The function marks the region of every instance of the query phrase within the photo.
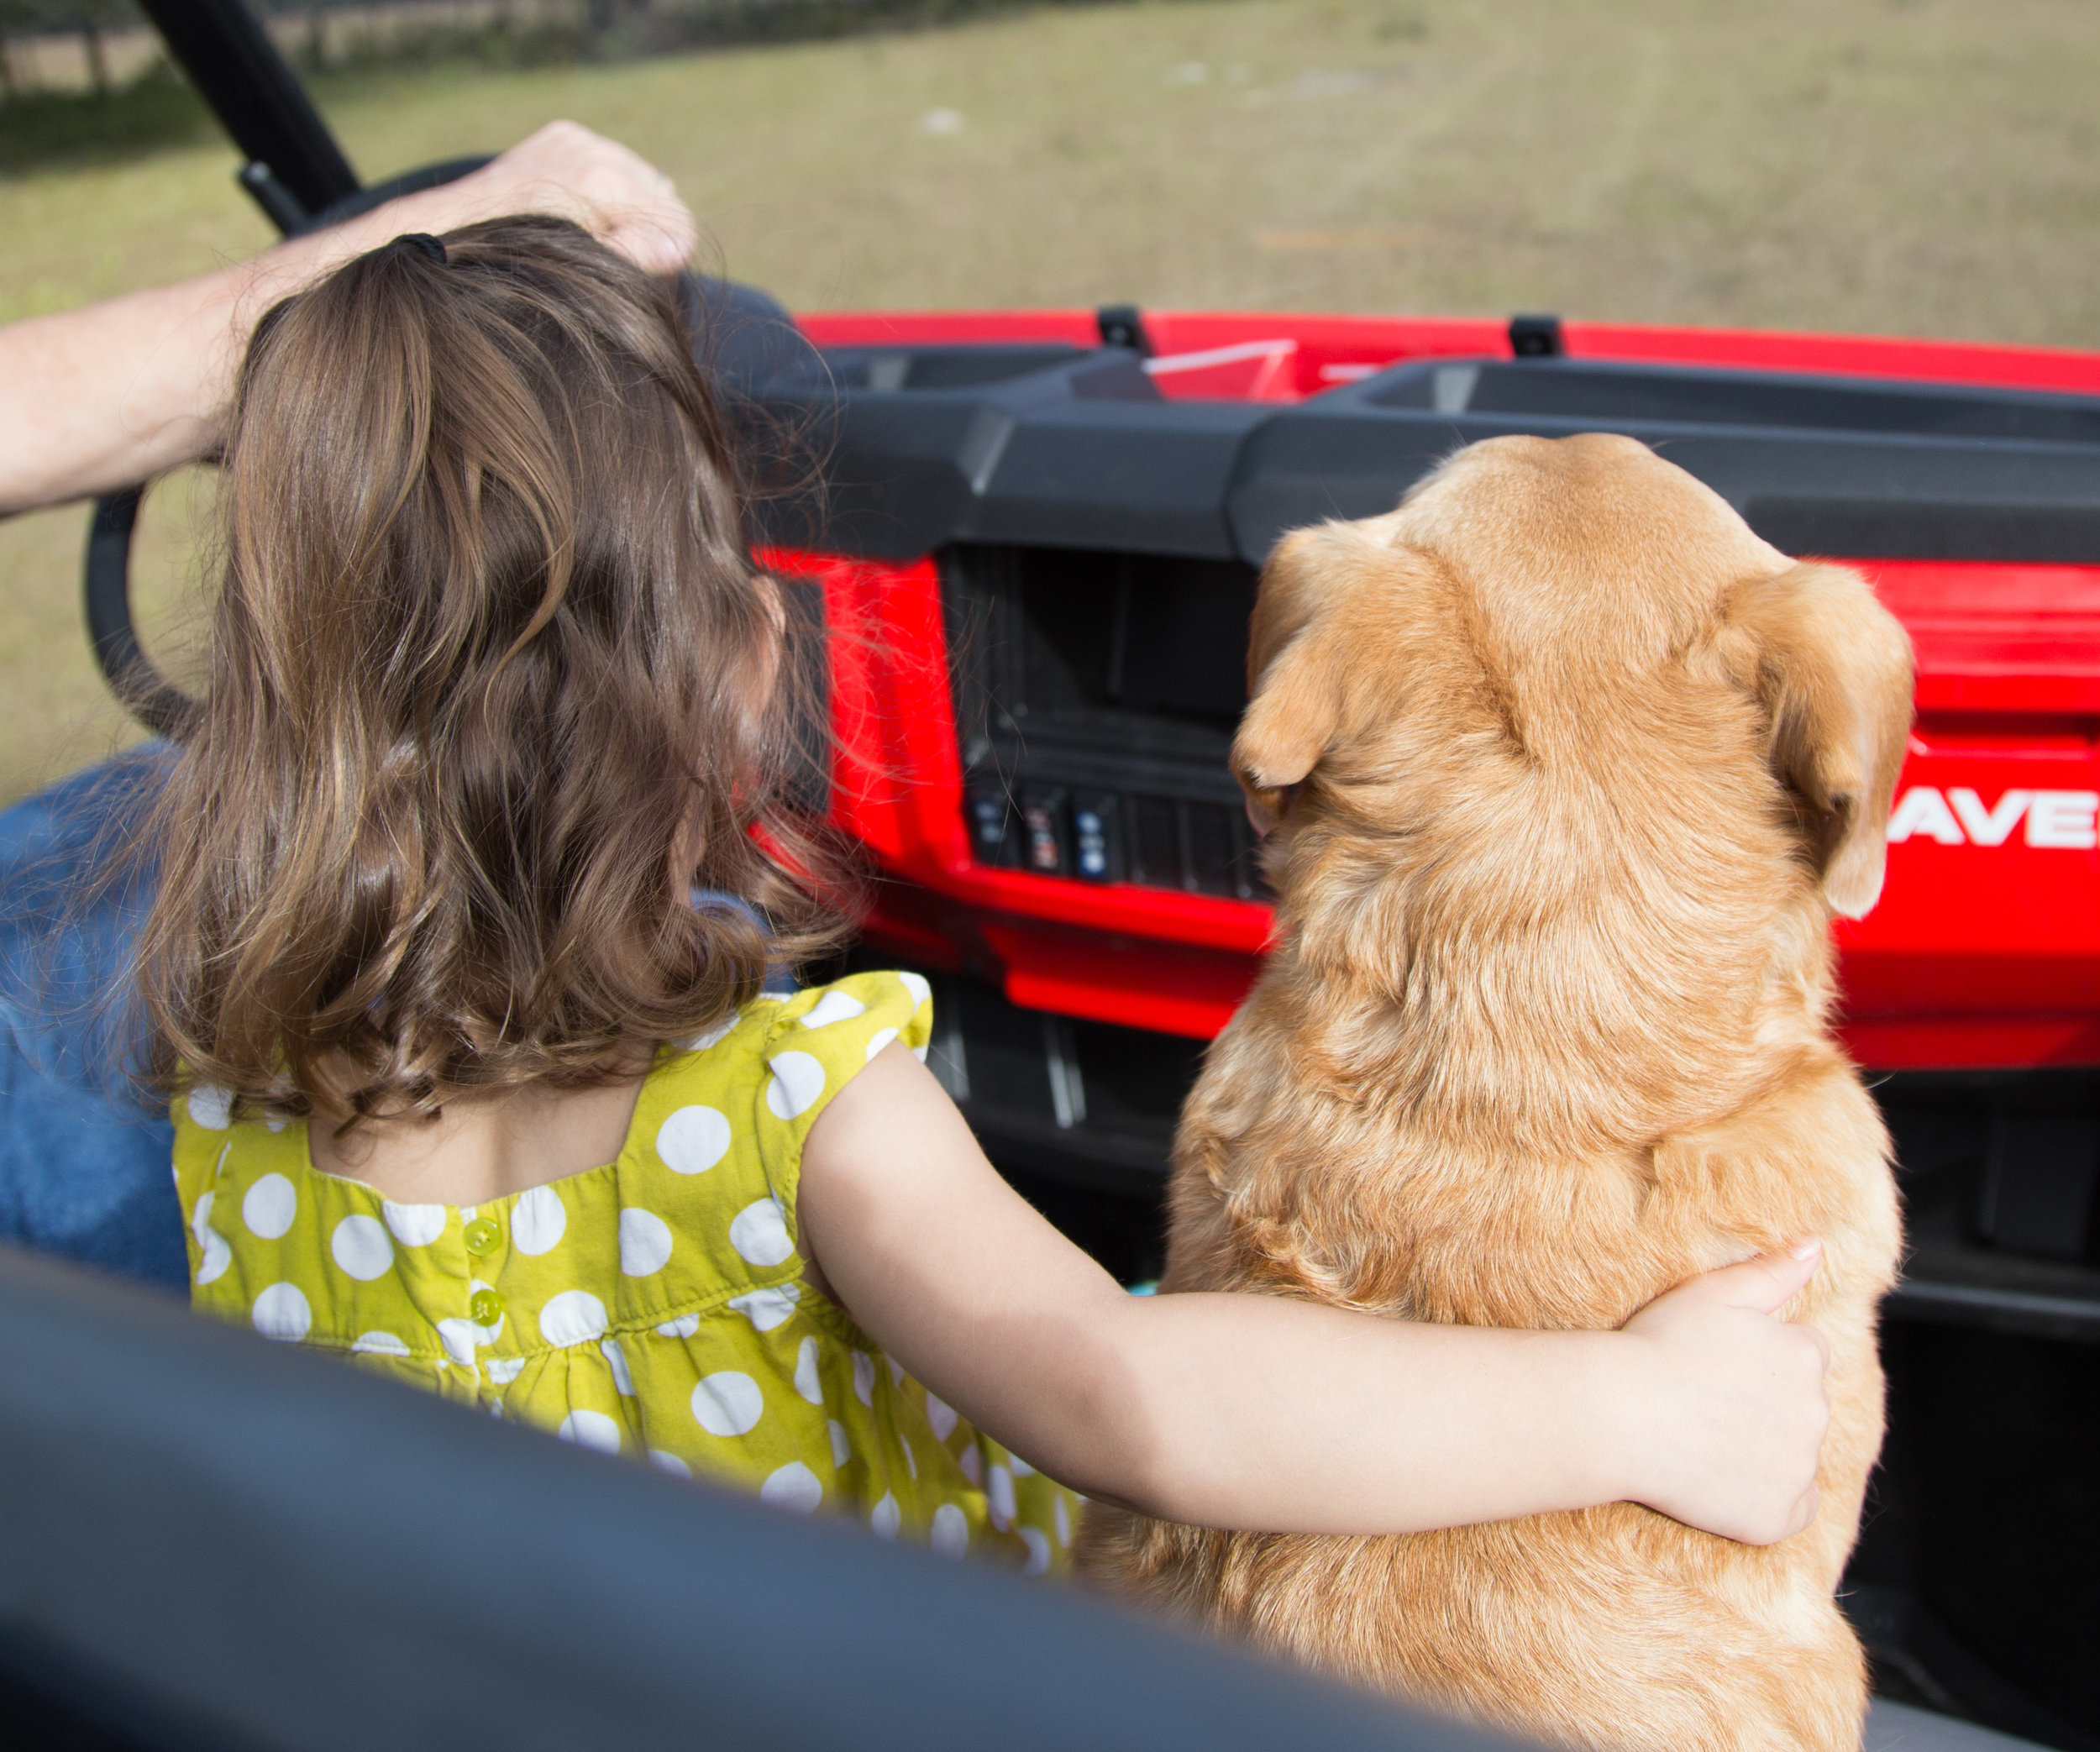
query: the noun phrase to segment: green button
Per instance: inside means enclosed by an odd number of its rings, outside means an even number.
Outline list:
[[[503,1299],[493,1290],[484,1288],[473,1293],[469,1303],[469,1312],[475,1323],[484,1327],[495,1325],[501,1318],[504,1310]]]
[[[501,1242],[501,1231],[497,1223],[487,1218],[477,1218],[463,1225],[463,1241],[467,1251],[476,1256],[485,1256],[496,1251]]]

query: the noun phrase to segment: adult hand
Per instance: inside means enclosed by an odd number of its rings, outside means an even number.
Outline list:
[[[246,263],[178,284],[0,328],[0,516],[129,486],[207,452],[217,443],[236,366],[261,312],[356,255],[405,232],[442,233],[480,219],[527,211],[568,217],[651,272],[673,272],[689,258],[697,237],[694,220],[665,176],[630,150],[572,122],[554,122],[455,183],[402,197],[338,226],[274,246]]]
[[[359,249],[370,246],[408,228],[438,233],[482,219],[529,211],[569,218],[649,273],[674,273],[688,261],[698,241],[696,223],[668,177],[632,150],[575,123],[564,120],[548,123],[475,172],[457,181],[376,209],[370,218],[390,217],[376,228],[358,221]]]

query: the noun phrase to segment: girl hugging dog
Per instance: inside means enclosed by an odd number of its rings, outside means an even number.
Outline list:
[[[1526,1331],[1429,1324],[1236,1292],[1133,1298],[1005,1186],[920,1058],[932,1020],[927,986],[911,974],[864,974],[780,995],[768,980],[835,947],[844,932],[819,847],[783,800],[794,766],[791,632],[775,584],[749,561],[736,455],[670,290],[560,220],[512,218],[386,245],[276,307],[248,349],[225,451],[223,577],[211,622],[208,693],[187,727],[152,831],[162,883],[141,952],[142,987],[163,1042],[197,1305],[512,1420],[805,1510],[1040,1571],[1064,1566],[1079,1492],[1183,1524],[1303,1534],[1399,1534],[1630,1500],[1735,1540],[1774,1541],[1808,1524],[1826,1408],[1818,1339],[1772,1315],[1817,1269],[1809,1245],[1690,1279],[1607,1331]]]

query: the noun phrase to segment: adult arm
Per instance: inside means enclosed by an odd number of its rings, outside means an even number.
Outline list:
[[[895,1043],[839,1093],[806,1138],[798,1204],[803,1251],[856,1319],[912,1373],[996,1439],[1077,1489],[1176,1521],[1261,1530],[1362,1534],[1416,1531],[1630,1499],[1730,1537],[1767,1543],[1805,1526],[1814,1509],[1814,1476],[1827,1415],[1820,1338],[1770,1316],[1814,1272],[1812,1247],[1710,1273],[1661,1298],[1618,1332],[1522,1332],[1400,1322],[1268,1295],[1193,1293],[1133,1298],[1005,1185],[935,1080]]]
[[[117,490],[207,453],[217,443],[234,373],[254,324],[270,305],[348,260],[403,232],[441,233],[485,218],[530,210],[570,218],[653,273],[671,273],[685,263],[696,241],[693,218],[664,177],[633,152],[571,122],[549,123],[480,170],[449,185],[397,199],[344,224],[270,248],[247,262],[171,286],[0,328],[0,516]]]

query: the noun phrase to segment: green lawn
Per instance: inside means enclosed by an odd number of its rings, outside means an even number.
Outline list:
[[[545,118],[568,114],[626,140],[668,169],[705,218],[716,265],[806,307],[1061,302],[1440,312],[1554,309],[1579,316],[1924,333],[2100,345],[2100,125],[2091,97],[2100,13],[2083,0],[1185,0],[1021,14],[953,30],[594,66],[506,72],[451,69],[323,87],[322,102],[365,175],[508,142]],[[0,181],[0,318],[44,311],[197,270],[262,244],[265,228],[231,186],[232,151],[213,140],[113,162],[47,165]],[[77,569],[85,513],[70,509],[0,524],[0,798],[91,758],[124,732],[100,695],[78,628]],[[172,517],[162,517],[150,565],[164,585],[192,569]]]

